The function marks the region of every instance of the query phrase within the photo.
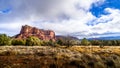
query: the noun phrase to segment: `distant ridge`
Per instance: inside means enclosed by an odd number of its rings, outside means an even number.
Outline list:
[[[108,36],[110,37],[105,37],[93,38],[88,38],[88,40],[95,40],[93,39],[98,40],[120,40],[120,36]]]
[[[56,40],[61,39],[65,39],[66,38],[67,39],[68,38],[72,40],[80,40],[76,37],[70,36],[66,36],[58,35],[56,36]]]

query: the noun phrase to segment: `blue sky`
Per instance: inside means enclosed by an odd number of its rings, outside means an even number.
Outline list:
[[[94,16],[98,17],[102,14],[106,15],[107,14],[109,13],[104,12],[104,9],[109,8],[120,9],[120,0],[105,0],[105,2],[99,6],[97,6],[94,4],[92,5],[92,9],[89,10],[93,13],[91,14],[96,15]]]
[[[113,36],[120,36],[120,4],[120,0],[28,0],[30,1],[26,0],[0,0],[0,33],[5,33],[11,36],[18,34],[22,25],[26,25],[25,24],[37,27],[41,29],[50,29],[55,31],[57,35],[70,35],[75,36],[79,38],[88,37],[94,37]]]

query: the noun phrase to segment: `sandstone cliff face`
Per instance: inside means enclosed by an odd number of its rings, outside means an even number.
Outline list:
[[[23,25],[20,32],[17,36],[16,34],[16,38],[23,39],[25,39],[29,37],[30,36],[35,36],[42,40],[49,40],[47,41],[51,40],[55,41],[55,32],[51,30],[47,30],[39,29],[35,27],[30,27],[32,26],[25,25],[24,27]]]

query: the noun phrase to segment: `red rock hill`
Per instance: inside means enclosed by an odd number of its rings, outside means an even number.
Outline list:
[[[17,36],[16,34],[16,38],[23,39],[25,39],[29,37],[30,36],[35,36],[41,39],[42,40],[51,40],[55,41],[55,32],[51,30],[47,30],[39,29],[35,27],[30,27],[32,26],[25,25],[24,27],[23,25],[20,32]]]

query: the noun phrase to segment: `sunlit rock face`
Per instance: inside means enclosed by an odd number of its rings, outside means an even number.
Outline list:
[[[32,26],[25,25],[24,27],[23,25],[20,32],[17,36],[16,34],[16,38],[21,39],[25,39],[31,36],[33,36],[37,37],[42,40],[47,40],[45,41],[49,40],[47,41],[51,40],[55,41],[55,32],[51,30],[47,30],[39,29],[35,27],[30,27]]]

